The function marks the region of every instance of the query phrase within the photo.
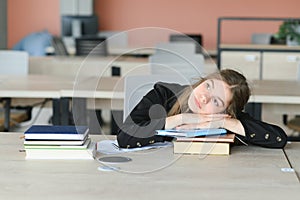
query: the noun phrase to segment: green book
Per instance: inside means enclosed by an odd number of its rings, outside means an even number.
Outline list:
[[[25,148],[26,155],[25,159],[28,160],[94,160],[94,159],[96,155],[96,146],[95,142],[91,142],[89,139],[84,145],[80,147],[76,146],[71,147],[69,146],[59,146],[55,147],[51,146],[44,146],[26,145]]]
[[[32,145],[24,144],[24,146],[25,150],[30,149],[51,149],[49,150],[53,149],[68,150],[83,150],[87,149],[90,143],[91,143],[91,139],[87,139],[84,143],[85,144],[79,145]]]

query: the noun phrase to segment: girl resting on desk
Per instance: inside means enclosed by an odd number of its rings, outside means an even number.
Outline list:
[[[284,131],[280,127],[257,120],[253,118],[243,110],[250,96],[250,89],[244,76],[233,70],[226,69],[209,75],[199,81],[191,86],[184,86],[172,83],[165,83],[159,82],[155,84],[153,89],[147,94],[142,99],[133,110],[120,128],[117,138],[120,147],[125,148],[131,148],[143,146],[157,142],[170,141],[171,137],[157,136],[155,130],[166,129],[223,128],[236,134],[236,143],[241,143],[252,144],[272,148],[283,148],[287,141],[287,137]]]

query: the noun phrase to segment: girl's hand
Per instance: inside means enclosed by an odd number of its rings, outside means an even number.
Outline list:
[[[208,121],[206,121],[199,123],[184,124],[176,127],[174,128],[179,130],[182,129],[199,129],[216,128],[223,128],[226,120],[223,117],[223,119]]]
[[[203,114],[187,113],[183,113],[182,115],[181,113],[182,119],[182,121],[180,125],[189,124],[201,124],[201,123],[217,121],[227,118],[229,118],[231,117],[227,114]]]
[[[189,125],[194,126],[198,124],[206,123],[215,121],[219,121],[226,118],[230,118],[230,116],[226,114],[203,114],[187,113],[184,113],[173,116],[167,117],[166,119],[165,128],[168,129],[169,129],[181,126],[182,125]]]
[[[225,118],[217,120],[206,121],[204,122],[199,123],[183,124],[176,127],[175,128],[180,130],[181,129],[188,129],[215,128],[224,128],[232,132],[240,135],[245,136],[245,131],[243,126],[239,120],[234,118],[226,117]]]

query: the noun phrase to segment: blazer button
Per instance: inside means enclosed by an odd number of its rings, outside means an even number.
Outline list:
[[[276,139],[279,143],[280,142],[282,141],[281,137],[278,136]]]
[[[125,146],[128,148],[130,148],[130,145]]]
[[[250,134],[251,139],[252,138],[256,137],[255,136],[254,132],[253,134]]]
[[[136,145],[139,147],[141,147],[140,141],[139,143],[138,141]]]
[[[154,140],[150,140],[149,143],[149,144],[153,144],[154,142]]]
[[[268,140],[269,138],[269,134],[267,134],[269,133],[265,134],[265,139]]]

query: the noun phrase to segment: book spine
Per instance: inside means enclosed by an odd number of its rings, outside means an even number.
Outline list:
[[[228,143],[211,143],[191,142],[176,142],[175,140],[174,145],[174,153],[177,154],[194,154],[201,155],[199,154],[208,155],[229,155],[230,153],[230,144]]]

